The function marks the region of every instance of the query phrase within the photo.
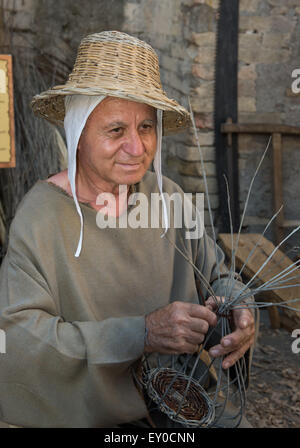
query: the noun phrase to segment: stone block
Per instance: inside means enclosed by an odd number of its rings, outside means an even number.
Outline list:
[[[181,160],[177,158],[175,161],[173,160],[169,163],[172,163],[172,166],[177,168],[179,174],[186,176],[198,177],[202,177],[203,173],[202,168],[202,164],[199,162],[188,162]],[[204,162],[204,169],[207,177],[208,176],[216,176],[216,170],[215,163],[213,162]]]
[[[158,2],[154,0],[149,0],[145,1],[132,3],[133,2],[125,2],[124,8],[125,28],[133,33],[162,34],[173,37],[181,34],[181,28],[182,26],[180,18],[180,0],[164,0],[164,2]],[[173,14],[169,14],[171,10]]]
[[[253,12],[257,11],[259,4],[260,2],[261,4],[261,0],[240,0],[239,5],[240,12]]]
[[[195,123],[195,124],[198,129],[213,129],[214,127],[213,119],[213,115],[212,113],[208,114],[202,113],[198,113],[194,115]]]
[[[270,5],[276,7],[280,7],[284,5],[288,7],[294,7],[299,6],[299,0],[267,0]]]
[[[214,100],[213,96],[205,98],[201,98],[194,94],[191,98],[191,105],[194,113],[212,113],[214,110]]]
[[[215,61],[215,48],[213,47],[199,47],[197,53],[197,54],[194,60],[195,63],[204,64],[214,65]]]
[[[177,90],[185,95],[188,95],[190,86],[188,77],[183,78],[183,79],[173,72],[169,72],[165,77],[165,79],[168,84],[168,85]]]
[[[192,73],[195,77],[206,80],[210,80],[209,81],[214,79],[214,66],[212,65],[198,64],[194,64],[192,67]]]
[[[241,33],[263,33],[272,31],[279,33],[287,33],[292,32],[294,28],[296,23],[297,17],[289,17],[281,15],[277,15],[273,16],[272,15],[262,16],[250,16],[241,16],[239,22],[239,29]]]
[[[177,72],[180,62],[177,58],[168,56],[168,55],[163,54],[160,58],[160,66],[164,69],[175,72]]]
[[[255,97],[256,93],[255,81],[253,80],[243,80],[239,79],[238,82],[238,96],[243,97],[251,97],[251,96]]]
[[[290,49],[267,48],[263,48],[260,44],[259,46],[248,48],[243,47],[239,49],[239,57],[240,61],[247,63],[255,63],[259,64],[260,63],[265,64],[280,63],[288,61],[290,57],[291,51]]]
[[[297,17],[289,17],[281,15],[272,16],[272,18],[270,31],[271,31],[279,33],[291,33],[293,30],[297,22]]]
[[[261,34],[255,33],[240,33],[239,36],[239,48],[245,47],[246,48],[252,47],[257,48],[261,43],[262,38]]]
[[[204,182],[202,178],[183,176],[181,179],[180,184],[183,190],[188,193],[205,192],[205,187]],[[215,194],[218,192],[217,179],[213,177],[207,177],[207,182],[209,194]]]
[[[179,42],[176,42],[172,44],[171,49],[171,56],[182,60],[186,59],[188,50],[186,47],[183,42],[177,43]]]
[[[265,32],[271,29],[271,18],[268,16],[257,16],[259,15],[253,16],[246,16],[241,15],[239,21],[239,28],[240,32],[254,32],[252,33]]]
[[[10,10],[10,12],[13,16],[13,26],[16,33],[18,29],[23,30],[32,30],[33,25],[34,21],[34,4],[32,0],[29,0],[21,2],[20,1],[15,4],[13,10]]]
[[[271,123],[276,124],[282,123],[282,116],[280,113],[272,112],[258,112],[256,111],[251,113],[245,112],[239,112],[238,122],[242,123]]]
[[[271,32],[269,33],[265,33],[263,37],[262,44],[263,48],[275,48],[278,50],[279,48],[286,47],[288,48],[289,44],[290,37],[290,33],[277,33]]]
[[[241,66],[238,73],[238,78],[241,80],[255,80],[257,77],[256,68],[256,64],[252,63],[253,64],[249,64]]]
[[[141,10],[139,5],[134,3],[129,3],[127,2],[124,7],[124,15],[126,27],[126,31],[130,33],[139,33],[143,31],[142,21],[141,14]]]
[[[7,4],[12,3],[15,11],[25,11],[33,13],[35,0],[15,0],[12,2],[6,2]]]
[[[207,82],[209,81],[202,82],[200,86],[193,90],[193,95],[195,95],[199,98],[201,99],[204,98],[212,98],[214,95],[214,83],[213,81]]]
[[[201,158],[198,147],[192,146],[186,146],[182,144],[176,146],[176,153],[179,158],[187,161],[194,162],[198,162],[202,159]],[[215,161],[215,150],[214,146],[202,146],[201,148],[203,160],[206,161]]]
[[[205,32],[201,33],[192,33],[191,40],[193,43],[199,47],[213,47],[215,46],[216,38],[216,34],[213,32]]]
[[[245,47],[240,47],[239,50],[239,61],[248,64],[261,63],[260,56],[260,45],[255,45],[257,46],[249,48]]]
[[[284,15],[288,13],[288,8],[285,6],[279,6],[281,7],[276,7],[272,8],[271,13],[273,15]]]
[[[179,19],[180,15],[181,0],[165,0],[162,2],[158,2],[155,0],[148,0],[142,2],[143,4],[138,6],[142,10],[143,20],[143,25],[145,29],[152,33],[165,34],[171,36],[176,36],[180,35],[181,31],[181,20]]]
[[[201,4],[205,4],[212,8],[216,10],[219,6],[219,1],[217,0],[192,0],[192,4],[195,5]]]
[[[208,146],[212,146],[214,143],[214,132],[198,132],[198,136],[199,142],[200,145],[205,147]],[[196,143],[194,135],[192,136],[192,140],[196,147]]]

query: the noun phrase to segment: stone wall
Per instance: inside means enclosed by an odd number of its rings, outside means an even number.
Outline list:
[[[215,50],[218,0],[91,0],[83,7],[82,0],[66,0],[59,2],[52,0],[18,0],[11,2],[5,3],[15,6],[14,17],[16,21],[15,38],[28,43],[33,36],[33,43],[43,51],[51,52],[59,59],[65,59],[72,66],[78,44],[82,36],[88,33],[110,29],[125,31],[149,42],[157,51],[160,61],[163,86],[169,96],[174,98],[186,107],[190,98],[199,131],[213,210],[218,208],[218,192],[216,179],[213,123]],[[300,6],[299,0],[240,0],[239,62],[238,83],[239,122],[259,122],[299,124],[300,108],[299,97],[291,92],[291,73],[296,68],[300,68],[299,25]],[[165,138],[164,147],[163,172],[182,186],[185,191],[194,193],[203,191],[200,157],[193,133],[189,131],[172,137]],[[263,225],[272,214],[272,182],[271,151],[269,151],[255,182],[247,214],[245,231],[261,231]],[[285,215],[287,219],[299,219],[299,178],[300,140],[295,138],[284,138],[284,189]],[[239,140],[240,200],[242,209],[251,179],[267,141],[268,136],[242,136]]]
[[[195,116],[196,126],[201,129],[199,137],[202,148],[208,183],[211,195],[211,203],[214,210],[218,207],[217,182],[216,177],[214,147],[213,116],[214,69],[216,19],[217,1],[208,0],[204,1],[194,0],[165,0],[161,3],[154,0],[128,0],[124,9],[125,17],[123,29],[149,42],[157,51],[160,60],[162,81],[165,90],[170,97],[174,98],[189,109],[189,97]],[[178,183],[187,192],[195,193],[204,191],[204,187],[201,172],[200,156],[192,130],[178,135],[165,138],[164,149],[163,172]],[[206,222],[209,227],[207,215]]]
[[[239,73],[239,121],[247,123],[278,123],[299,126],[300,120],[300,96],[292,93],[291,86],[293,81],[292,74],[293,69],[300,68],[300,49],[299,45],[300,33],[300,5],[299,0],[257,0],[245,1],[241,0],[240,5]],[[248,231],[261,231],[273,212],[272,175],[272,147],[269,151],[256,178],[249,204],[246,221]],[[299,205],[300,138],[283,137],[283,169],[284,213],[286,219],[294,220],[299,219]],[[247,136],[239,137],[240,200],[243,205],[253,173],[267,144],[268,136]],[[293,237],[293,244],[300,244],[300,235]],[[268,236],[272,239],[274,235],[269,231]]]

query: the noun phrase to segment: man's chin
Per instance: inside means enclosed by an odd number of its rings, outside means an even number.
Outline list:
[[[146,173],[147,169],[146,171],[143,167],[143,170],[138,170],[135,172],[133,171],[119,176],[118,183],[120,185],[132,185],[137,183],[140,182]]]

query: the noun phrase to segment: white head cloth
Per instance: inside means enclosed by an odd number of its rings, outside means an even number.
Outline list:
[[[83,234],[83,215],[77,198],[76,189],[76,159],[78,143],[82,132],[89,116],[100,102],[106,97],[103,96],[69,95],[65,97],[65,114],[64,125],[66,136],[68,155],[68,176],[72,193],[77,211],[80,218],[81,228],[80,235],[75,257],[79,257],[82,248]],[[157,109],[157,147],[153,165],[157,178],[158,186],[162,200],[164,224],[165,230],[162,236],[164,236],[168,229],[168,216],[166,204],[162,189],[161,151],[162,141],[162,111]]]

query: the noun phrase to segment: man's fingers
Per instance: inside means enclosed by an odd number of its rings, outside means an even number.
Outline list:
[[[206,335],[206,332],[207,334],[209,328],[209,324],[206,320],[194,318],[191,318],[190,325],[190,327],[192,331]]]
[[[246,308],[232,310],[232,314],[235,328],[233,332],[222,338],[219,344],[213,347],[209,350],[209,354],[213,357],[224,357],[222,364],[224,369],[231,367],[240,359],[251,346],[254,341],[255,328],[253,315],[250,310]],[[216,306],[215,301],[211,296],[206,303],[210,310],[213,310]]]
[[[211,348],[209,353],[213,356],[220,356],[225,355],[233,351],[235,351],[245,344],[249,344],[250,347],[250,342],[253,338],[254,334],[254,329],[250,325],[246,330],[242,330],[238,329],[229,335],[221,339],[220,344],[219,344]]]
[[[184,353],[194,353],[197,349],[198,345],[202,343],[208,330],[210,325],[215,325],[217,321],[216,315],[204,306],[197,304],[178,302],[173,303],[159,309],[149,314],[145,318],[145,323],[148,331],[147,338],[147,344],[145,347],[145,352],[155,352],[175,354]]]
[[[218,297],[220,296],[213,297],[211,296],[206,300],[205,304],[207,308],[208,307],[211,311],[215,312],[217,309],[220,303],[224,302],[225,298],[223,297]]]
[[[252,344],[251,340],[233,351],[228,349],[224,349],[221,345],[218,345],[212,348],[208,353],[214,357],[216,357],[225,356],[221,366],[224,368],[228,368],[235,364],[236,361],[242,357]]]
[[[215,326],[217,323],[217,318],[215,314],[212,310],[205,306],[194,304],[190,304],[190,310],[189,310],[191,317],[197,318],[199,319],[203,319],[208,322],[209,326]]]
[[[245,328],[246,329],[241,329],[239,328],[227,336],[223,337],[221,341],[221,345],[228,351],[240,346],[252,337],[254,333],[254,325],[250,325]]]
[[[254,324],[254,318],[251,312],[251,311],[246,308],[244,309],[240,309],[234,310],[234,320],[236,327],[238,327],[242,329],[245,329],[250,326]]]

